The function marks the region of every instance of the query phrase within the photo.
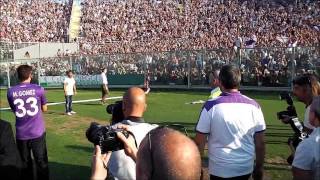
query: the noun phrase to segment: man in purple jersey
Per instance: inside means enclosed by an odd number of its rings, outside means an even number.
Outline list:
[[[33,172],[33,166],[31,156],[31,150],[32,152],[36,166],[37,179],[42,180],[50,179],[49,178],[48,159],[47,155],[45,127],[44,120],[41,112],[47,111],[47,100],[46,100],[44,88],[34,84],[30,84],[32,77],[32,67],[28,65],[22,65],[17,68],[17,73],[20,84],[10,88],[8,91],[7,96],[8,102],[12,110],[16,117],[16,136],[18,149],[23,163],[22,177],[29,180],[34,179]]]

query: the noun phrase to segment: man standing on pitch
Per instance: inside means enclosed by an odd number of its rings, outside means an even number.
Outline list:
[[[66,105],[65,103],[66,114],[70,116],[71,115],[76,113],[76,112],[72,110],[72,97],[74,94],[75,96],[77,92],[76,89],[76,84],[75,79],[74,79],[72,70],[70,70],[66,72],[67,76],[64,81],[64,90]]]
[[[102,104],[106,103],[106,98],[107,98],[109,94],[108,84],[107,75],[106,77],[107,69],[105,68],[102,69],[101,77],[102,83],[101,87],[102,95],[101,102]]]
[[[210,93],[209,100],[212,99],[216,98],[217,97],[222,93],[219,86],[220,86],[219,76],[220,70],[216,69],[212,71],[209,76],[209,84],[211,88],[212,89]]]
[[[16,117],[16,140],[19,152],[23,163],[22,174],[23,179],[32,180],[33,178],[33,165],[31,155],[31,150],[32,152],[36,166],[37,179],[42,180],[50,179],[49,178],[48,159],[47,155],[46,140],[45,125],[42,113],[43,112],[47,111],[47,100],[46,100],[44,88],[34,84],[30,84],[32,77],[32,67],[28,65],[20,65],[17,70],[17,74],[20,81],[20,84],[10,88],[7,93],[8,102],[12,110]]]
[[[210,180],[226,179],[241,180],[248,180],[252,173],[254,180],[263,180],[263,167],[265,151],[264,134],[266,127],[262,111],[258,103],[246,96],[240,93],[239,89],[241,78],[240,70],[235,65],[226,65],[222,67],[219,75],[220,85],[223,93],[215,99],[209,100],[205,103],[201,112],[199,120],[196,126],[196,134],[195,141],[199,148],[201,154],[203,154],[205,145],[208,139],[208,146],[209,168]]]

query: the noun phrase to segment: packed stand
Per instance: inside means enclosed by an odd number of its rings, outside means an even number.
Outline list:
[[[71,7],[68,0],[4,0],[0,0],[0,29],[1,27],[0,37],[1,41],[16,42],[67,42],[67,38],[70,14],[71,12]]]
[[[83,16],[81,20],[82,52],[92,54],[111,52],[119,52],[123,53],[134,52],[145,52],[164,51],[184,49],[204,49],[242,47],[250,48],[257,47],[277,47],[300,46],[312,46],[319,44],[320,26],[320,3],[316,1],[297,5],[291,4],[276,3],[273,1],[257,1],[253,0],[245,1],[223,1],[219,0],[209,1],[145,1],[141,0],[113,1],[107,1],[89,0],[82,3]]]

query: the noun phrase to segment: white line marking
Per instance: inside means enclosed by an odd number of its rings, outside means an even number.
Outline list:
[[[204,104],[206,102],[202,100],[197,100],[199,101],[188,102],[184,104]]]
[[[79,103],[88,102],[101,101],[101,98],[97,99],[93,99],[83,100],[78,100],[71,102],[74,103]],[[65,104],[65,102],[57,102],[53,103],[47,103],[48,106],[63,104]],[[118,99],[122,99],[122,96],[118,96],[116,97],[112,97],[106,98],[107,100]],[[0,111],[11,110],[11,108],[9,107],[5,108],[0,108]]]

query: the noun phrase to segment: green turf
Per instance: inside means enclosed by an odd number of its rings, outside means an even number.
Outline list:
[[[70,117],[63,115],[64,105],[49,106],[49,112],[45,114],[47,133],[47,141],[51,179],[61,179],[65,180],[70,179],[87,179],[90,175],[90,163],[92,151],[92,145],[86,141],[85,131],[91,121],[96,121],[107,124],[110,117],[105,111],[105,107],[95,102],[90,103],[74,104],[74,110],[78,112],[77,115]],[[291,171],[285,160],[288,156],[289,150],[286,144],[287,139],[292,133],[291,129],[286,125],[281,124],[276,118],[276,112],[285,109],[286,105],[285,102],[279,101],[276,93],[267,93],[247,92],[245,94],[257,100],[262,107],[267,125],[266,137],[267,150],[265,167],[266,173],[272,179],[291,179]],[[179,123],[187,127],[190,136],[194,136],[194,126],[198,119],[199,113],[201,108],[201,104],[193,105],[188,105],[184,103],[199,100],[205,100],[209,94],[205,92],[169,91],[152,91],[148,96],[148,107],[145,116],[145,120],[150,123],[158,123],[162,124]],[[79,90],[75,100],[97,98],[100,96],[100,91],[94,90]],[[49,102],[64,101],[63,90],[48,90],[47,97]],[[9,121],[14,125],[14,117],[12,113],[1,111],[0,118]],[[1,107],[7,107],[6,94],[6,90],[0,90],[0,103]],[[302,117],[304,110],[303,103],[296,103],[298,112]],[[117,96],[122,95],[123,91],[111,91],[111,96]]]

